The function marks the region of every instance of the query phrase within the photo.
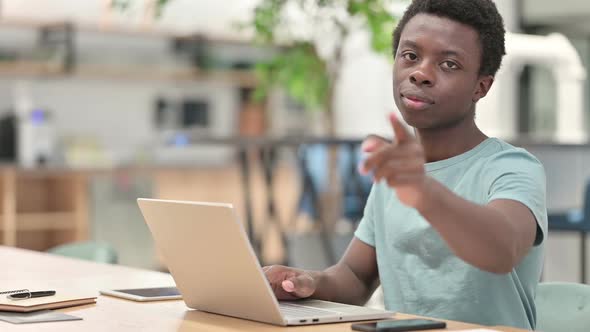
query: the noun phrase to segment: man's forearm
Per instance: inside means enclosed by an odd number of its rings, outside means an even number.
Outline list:
[[[341,262],[323,271],[310,272],[313,278],[317,278],[318,282],[316,290],[312,297],[318,299],[348,304],[363,305],[369,298],[375,289],[377,285],[368,285],[361,281],[349,267]]]
[[[512,224],[505,215],[491,207],[479,205],[464,199],[452,192],[434,179],[429,179],[429,190],[422,204],[416,208],[441,235],[455,254],[466,262],[486,271],[497,273],[508,273],[519,261],[518,249],[518,236]]]

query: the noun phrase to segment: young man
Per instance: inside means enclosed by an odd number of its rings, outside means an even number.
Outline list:
[[[415,137],[392,115],[390,120],[396,138],[393,144],[372,135],[362,145],[368,157],[361,166],[361,172],[372,172],[375,180],[362,220],[349,247],[339,263],[323,271],[306,271],[280,266],[264,267],[265,272],[278,299],[288,299],[311,297],[347,303],[364,304],[380,282],[383,288],[386,308],[395,311],[489,325],[506,325],[531,329],[535,327],[535,291],[541,273],[544,239],[547,229],[544,170],[538,160],[524,150],[487,136],[479,130],[474,121],[476,104],[489,91],[504,54],[504,31],[502,19],[492,0],[414,0],[404,15],[394,33],[393,44],[395,59],[393,75],[395,102],[404,119],[415,131]]]

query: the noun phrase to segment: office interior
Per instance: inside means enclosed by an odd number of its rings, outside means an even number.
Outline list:
[[[233,203],[262,264],[287,264],[304,268],[321,269],[335,262],[345,249],[360,218],[372,180],[357,173],[360,141],[370,133],[392,136],[385,116],[396,109],[391,94],[391,57],[377,54],[370,48],[366,30],[353,31],[345,44],[341,78],[333,100],[335,116],[328,131],[322,109],[309,109],[278,87],[259,102],[251,98],[259,82],[254,69],[257,63],[266,61],[282,47],[253,43],[251,31],[237,28],[236,23],[251,20],[257,0],[168,0],[160,9],[158,1],[53,0],[5,0],[0,2],[0,213],[0,245],[81,257],[98,250],[105,253],[99,258],[113,264],[162,271],[167,271],[137,206],[138,197]],[[590,88],[587,77],[590,72],[590,7],[586,0],[496,0],[508,30],[509,54],[495,85],[505,87],[494,91],[478,107],[478,120],[485,132],[527,149],[543,162],[547,175],[547,202],[550,228],[542,280],[588,283],[590,251],[585,244],[590,225],[590,167]],[[409,1],[391,1],[391,15],[398,18]]]

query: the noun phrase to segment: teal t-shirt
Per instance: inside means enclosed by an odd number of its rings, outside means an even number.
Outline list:
[[[356,238],[376,248],[378,269],[387,310],[487,325],[504,325],[530,329],[535,328],[536,314],[534,301],[536,289],[541,273],[544,250],[544,239],[547,232],[547,218],[545,196],[545,174],[541,163],[524,149],[517,148],[496,138],[488,138],[473,149],[458,156],[424,165],[427,174],[441,183],[458,195],[470,201],[483,205],[497,199],[509,199],[521,202],[530,209],[536,218],[538,227],[534,246],[516,268],[507,274],[500,275],[481,270],[463,261],[452,253],[444,240],[416,210],[402,204],[397,198],[394,190],[381,183],[374,184],[366,206],[363,219],[355,233]]]

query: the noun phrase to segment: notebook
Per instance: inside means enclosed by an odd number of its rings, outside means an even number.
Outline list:
[[[19,300],[11,300],[5,295],[0,295],[0,311],[23,312],[30,312],[47,309],[54,309],[79,305],[96,303],[97,296],[93,295],[65,292],[61,292],[58,290],[55,295],[42,297]]]

